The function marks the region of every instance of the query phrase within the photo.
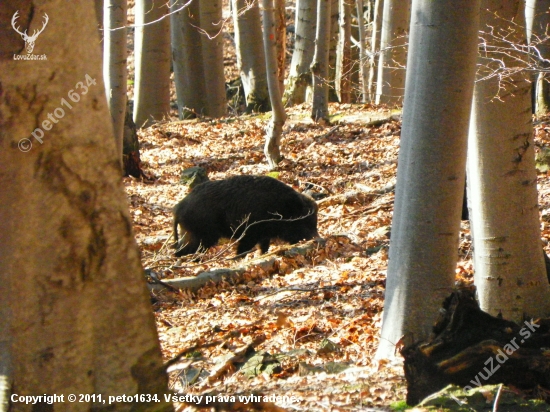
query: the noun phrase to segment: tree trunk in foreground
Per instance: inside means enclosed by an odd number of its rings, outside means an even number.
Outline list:
[[[266,60],[267,76],[270,98],[272,109],[272,117],[266,131],[266,140],[264,148],[264,153],[270,169],[276,169],[277,165],[281,159],[280,150],[280,143],[283,127],[286,119],[286,115],[282,101],[277,72],[277,62],[275,38],[274,32],[275,22],[273,0],[262,0],[263,16],[263,25],[264,29],[263,36],[264,45]]]
[[[475,84],[468,152],[468,195],[470,202],[470,219],[473,236],[475,277],[481,309],[493,315],[501,314],[505,319],[520,321],[524,315],[533,317],[549,315],[550,305],[550,287],[547,281],[540,237],[540,228],[531,111],[530,84],[525,73],[519,72],[503,78],[494,74],[501,66],[502,61],[508,67],[515,65],[513,51],[508,50],[506,54],[490,51],[497,47],[505,47],[508,41],[523,42],[522,32],[517,32],[515,39],[509,31],[510,20],[522,13],[516,0],[483,0],[480,32],[494,32],[497,37],[506,35],[506,40],[500,43],[492,36],[489,50],[482,49],[478,62],[478,78],[485,78]]]
[[[82,47],[82,44],[95,44],[98,38],[93,2],[28,1],[19,2],[20,26],[28,30],[30,20],[47,12],[52,22],[38,39],[48,59],[42,62],[13,60],[13,54],[25,53],[22,39],[15,46],[12,41],[0,42],[0,53],[11,58],[0,60],[2,91],[0,98],[0,252],[0,282],[2,293],[0,315],[0,386],[7,382],[15,395],[65,395],[65,404],[55,404],[55,410],[89,411],[93,408],[115,410],[144,410],[147,405],[126,403],[111,405],[91,401],[68,404],[68,394],[90,394],[106,396],[145,394],[158,394],[160,402],[148,406],[157,410],[172,410],[172,405],[164,402],[167,385],[153,316],[120,176],[120,162],[115,144],[102,79],[100,50],[96,47]],[[12,15],[15,11],[10,2],[1,2],[0,16]],[[31,406],[13,402],[10,410],[30,410]],[[53,410],[49,404],[33,405],[33,410]]]
[[[377,354],[378,359],[395,357],[395,346],[403,335],[415,340],[427,338],[443,299],[452,291],[455,274],[465,171],[467,136],[475,72],[479,4],[479,0],[464,2],[457,9],[452,0],[433,2],[429,0],[413,0],[411,31],[401,142],[398,163],[397,180],[384,311],[380,343]]]

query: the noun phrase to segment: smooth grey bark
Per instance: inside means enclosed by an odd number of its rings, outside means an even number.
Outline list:
[[[328,71],[330,35],[331,9],[331,0],[318,0],[317,7],[317,21],[315,49],[311,70],[313,81],[313,92],[312,117],[316,122],[323,120],[328,120],[329,115],[328,106]]]
[[[248,114],[254,111],[264,112],[270,109],[265,61],[265,55],[262,37],[262,32],[259,5],[255,2],[250,4],[245,0],[232,0],[232,11],[235,34],[235,45],[238,65],[246,99],[246,110]]]
[[[527,42],[531,45],[532,51],[532,59],[540,68],[545,69],[534,76],[536,97],[535,102],[535,112],[537,116],[545,116],[550,109],[550,90],[548,72],[550,65],[548,61],[550,58],[550,42],[548,38],[550,31],[550,0],[526,0],[525,12]]]
[[[286,115],[283,104],[278,79],[277,53],[275,41],[275,20],[273,2],[275,0],[262,0],[263,18],[263,38],[265,53],[268,85],[272,110],[272,117],[266,129],[266,140],[264,148],[264,153],[270,169],[276,169],[277,165],[281,159],[280,150],[280,143],[283,127],[286,120]]]
[[[366,37],[366,33],[364,16],[363,9],[363,0],[356,0],[357,12],[358,23],[359,43],[359,64],[360,76],[361,98],[362,103],[366,103],[368,100],[368,73],[367,68]]]
[[[40,51],[48,55],[39,65],[12,59],[1,59],[2,91],[0,98],[0,238],[0,281],[2,292],[0,311],[0,374],[9,374],[0,378],[0,385],[7,380],[14,392],[20,395],[50,395],[89,394],[100,395],[157,393],[162,402],[167,391],[167,378],[162,368],[162,359],[150,302],[120,176],[120,165],[102,79],[100,48],[82,46],[99,40],[92,2],[31,0],[20,2],[21,28],[30,29],[31,21],[47,12],[53,23],[40,35]],[[103,403],[78,402],[53,405],[52,410],[86,411],[105,408]],[[10,56],[25,51],[20,37],[18,44],[0,41],[0,54]],[[12,403],[10,410],[50,410],[47,405],[25,405]],[[144,408],[143,404],[118,404],[109,406],[110,411]],[[6,16],[11,6],[9,2],[0,2],[0,15]],[[153,403],[160,410],[174,410],[171,404]]]
[[[482,0],[481,31],[494,31],[489,49],[481,48],[478,60],[478,77],[485,80],[476,82],[473,102],[468,151],[468,192],[470,203],[470,219],[473,235],[475,280],[481,309],[494,315],[501,315],[506,319],[520,321],[525,317],[548,316],[550,306],[550,288],[547,281],[540,236],[540,227],[531,112],[530,85],[526,73],[518,72],[506,78],[490,75],[503,64],[513,68],[516,55],[509,48],[504,54],[494,50],[513,41],[519,44],[524,40],[522,33],[518,31],[515,36],[509,32],[510,21],[521,16],[520,3],[514,0]]]
[[[283,98],[285,105],[293,105],[302,103],[306,101],[306,91],[311,87],[312,83],[310,66],[312,62],[315,49],[315,45],[317,18],[317,0],[297,0],[296,5],[295,32],[295,37],[294,50],[292,56],[289,75],[287,84]]]
[[[201,27],[204,31],[206,35],[201,36],[202,41],[203,71],[205,80],[207,99],[206,104],[207,108],[206,115],[216,118],[225,116],[227,113],[227,105],[225,89],[225,81],[223,55],[223,35],[221,31],[222,26],[222,4],[221,0],[200,0],[200,17]]]
[[[407,45],[410,18],[411,14],[410,4],[410,0],[384,0],[380,45],[380,53],[379,57],[376,94],[376,104],[384,103],[391,105],[400,105],[403,101],[405,81],[405,64],[407,60]]]
[[[133,116],[134,121],[138,127],[150,125],[154,120],[161,120],[170,114],[170,39],[169,18],[161,18],[169,11],[164,0],[135,0],[135,41],[134,45],[135,61],[134,111]]]
[[[196,27],[200,27],[200,1],[194,0],[184,9],[170,14],[171,24],[171,34],[172,56],[179,118],[183,119],[203,115],[206,109],[206,89],[203,71],[203,63],[201,39],[201,34]],[[171,0],[171,10],[176,11],[189,2],[184,0]]]
[[[465,172],[467,136],[475,72],[478,34],[479,0],[464,1],[458,9],[453,0],[413,0],[410,43],[409,49],[401,142],[398,163],[397,179],[381,338],[377,353],[377,358],[391,358],[395,356],[395,345],[405,335],[406,343],[427,338],[443,301],[452,291],[454,284]]]
[[[339,31],[336,58],[335,81],[335,88],[338,98],[341,103],[349,103],[351,100],[351,17],[351,6],[348,0],[339,0],[338,4],[339,16]]]
[[[378,64],[380,49],[380,40],[382,20],[382,12],[383,0],[375,0],[373,8],[373,19],[371,29],[371,40],[370,47],[371,45],[369,60],[369,76],[368,80],[369,102],[375,102],[376,82],[376,77],[378,70]]]
[[[108,105],[111,115],[114,133],[114,137],[121,164],[122,166],[123,150],[123,141],[124,127],[127,105],[127,31],[126,27],[127,19],[127,0],[105,0],[104,21],[103,25],[104,29],[103,74]]]
[[[329,102],[339,102],[339,98],[336,92],[336,87],[335,83],[336,79],[336,73],[337,51],[339,39],[339,33],[340,29],[339,24],[339,0],[332,0],[331,2],[329,43],[328,54],[328,75],[327,79],[328,83]]]

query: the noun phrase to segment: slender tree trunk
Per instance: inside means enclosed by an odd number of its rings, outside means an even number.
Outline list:
[[[265,52],[268,84],[272,110],[272,117],[266,131],[266,140],[264,148],[264,152],[267,161],[271,169],[276,169],[277,165],[281,159],[280,150],[280,143],[283,127],[286,119],[286,115],[282,101],[277,72],[278,69],[277,62],[275,38],[275,22],[273,0],[262,0],[263,16],[263,39]]]
[[[284,84],[286,76],[286,42],[287,38],[286,29],[286,13],[285,6],[286,0],[274,0],[275,20],[275,33],[277,49],[278,77],[279,81],[279,85],[281,96],[284,92]]]
[[[404,94],[405,78],[405,65],[407,58],[407,49],[406,45],[408,40],[409,24],[411,14],[410,7],[410,0],[385,0],[384,4],[381,34],[380,52],[378,68],[376,99],[377,104],[384,103],[392,105],[397,105],[402,103]]]
[[[180,120],[204,114],[206,110],[206,89],[203,71],[203,58],[201,40],[201,34],[196,27],[200,27],[200,4],[198,0],[193,0],[186,8],[171,15],[171,34],[173,66],[178,106],[178,113]],[[171,0],[171,11],[178,9],[189,2],[184,0]]]
[[[317,12],[317,26],[315,52],[311,69],[313,80],[313,94],[312,117],[315,121],[328,120],[329,115],[328,106],[328,51],[330,40],[330,36],[331,0],[318,0]]]
[[[550,29],[550,0],[526,0],[525,12],[527,41],[531,46],[533,50],[532,55],[533,60],[539,67],[543,68],[547,71],[550,67],[548,61],[550,58],[550,43],[548,36]],[[550,110],[550,92],[549,81],[547,73],[543,71],[534,76],[536,97],[535,102],[535,112],[537,116],[545,116]]]
[[[227,115],[227,106],[225,90],[225,80],[223,60],[223,35],[221,31],[222,23],[222,4],[221,0],[200,0],[200,16],[201,28],[206,32],[206,36],[202,36],[203,60],[203,69],[207,91],[207,115],[213,117],[221,117]]]
[[[329,102],[339,102],[339,98],[336,92],[336,71],[337,51],[339,39],[339,0],[331,0],[330,27],[328,57],[328,73],[327,78],[328,86]]]
[[[0,234],[0,281],[3,302],[0,306],[0,371],[15,395],[64,395],[65,403],[26,405],[13,403],[10,410],[63,410],[86,411],[107,408],[96,396],[157,394],[161,402],[147,406],[156,410],[172,410],[172,405],[163,402],[167,386],[154,319],[120,177],[120,165],[102,79],[100,49],[82,44],[95,44],[98,38],[93,2],[58,2],[31,0],[20,2],[21,26],[29,30],[30,20],[47,12],[52,22],[40,36],[40,44],[50,51],[38,70],[35,65],[11,59],[1,59],[2,91],[0,98]],[[24,45],[1,41],[0,54],[12,56]],[[143,409],[147,404],[119,404],[108,406],[110,410]],[[13,15],[11,2],[0,2],[0,16]],[[78,394],[93,394],[92,400],[80,403]],[[77,394],[77,403],[67,402],[68,394]]]
[[[245,94],[247,106],[247,114],[256,111],[264,112],[270,109],[265,60],[264,46],[262,40],[262,32],[259,5],[255,2],[250,4],[245,0],[232,0],[232,10],[235,32],[235,37],[237,61]]]
[[[369,76],[368,80],[369,102],[375,102],[375,98],[376,84],[375,80],[378,69],[378,64],[380,49],[380,39],[382,20],[382,10],[383,0],[375,0],[373,14],[373,18],[371,38],[371,51],[369,59]]]
[[[103,37],[103,18],[104,0],[94,0],[95,14],[97,21],[97,26],[99,34],[100,42],[101,43],[102,43]]]
[[[160,19],[168,10],[164,1],[160,0],[136,0],[135,7],[135,80],[134,103],[134,121],[138,127],[150,125],[153,120],[161,120],[169,115],[170,105],[169,95],[170,79],[170,65],[169,18]],[[159,19],[161,20],[151,24],[146,24]]]
[[[401,143],[398,162],[397,181],[387,277],[385,304],[381,336],[377,358],[392,358],[395,353],[395,346],[403,336],[407,337],[405,343],[427,338],[443,301],[453,289],[457,257],[458,237],[464,185],[467,137],[475,71],[478,34],[479,0],[462,2],[459,9],[453,0],[413,0],[411,29]]]
[[[284,101],[286,105],[293,105],[305,102],[307,89],[311,87],[312,83],[310,66],[312,62],[315,49],[315,42],[317,18],[317,0],[297,0],[296,5],[295,32],[295,38],[294,51],[292,57],[289,76],[284,95]]]
[[[123,148],[123,137],[127,103],[127,32],[126,28],[127,16],[127,0],[106,0],[104,14],[104,42],[103,65],[103,74],[107,99],[113,125],[115,142],[120,161],[122,166]]]
[[[368,99],[368,74],[367,67],[366,38],[366,34],[364,17],[363,8],[364,10],[363,0],[356,0],[358,22],[359,42],[359,66],[360,74],[361,96],[361,102],[366,103]]]
[[[547,281],[543,256],[541,249],[539,214],[537,202],[537,179],[535,167],[530,100],[530,86],[525,73],[517,73],[503,80],[498,76],[485,78],[503,62],[510,68],[515,62],[513,52],[508,49],[505,55],[482,49],[478,62],[478,77],[485,80],[476,82],[469,139],[468,166],[469,198],[471,202],[470,220],[473,234],[475,278],[481,310],[516,322],[526,317],[548,316],[550,305],[550,288]],[[494,37],[492,47],[505,47],[510,40],[521,44],[523,37],[519,31],[514,39],[508,28],[511,21],[522,12],[517,1],[482,0],[481,31],[495,32],[497,37],[506,35],[506,40],[501,43]]]
[[[338,4],[339,12],[339,32],[337,50],[335,78],[335,87],[338,98],[341,103],[347,103],[351,102],[351,15],[351,6],[349,3],[350,0],[339,0]]]

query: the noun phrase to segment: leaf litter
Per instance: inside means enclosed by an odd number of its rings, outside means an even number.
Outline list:
[[[258,394],[284,397],[275,400],[279,408],[234,404],[226,410],[359,411],[388,410],[391,403],[404,399],[406,389],[401,365],[375,361],[384,296],[401,121],[385,107],[366,105],[332,104],[333,125],[319,125],[310,121],[310,107],[306,104],[289,108],[281,148],[284,157],[276,173],[278,179],[299,191],[310,188],[327,196],[319,202],[319,232],[323,239],[294,247],[274,242],[268,252],[270,265],[256,264],[259,250],[240,260],[234,260],[234,247],[226,241],[211,248],[197,261],[173,258],[171,208],[187,194],[189,188],[179,183],[181,171],[198,165],[206,169],[211,181],[244,174],[264,175],[270,173],[264,160],[264,131],[269,115],[252,115],[233,118],[160,122],[140,132],[142,166],[149,179],[124,178],[137,241],[141,250],[143,263],[160,281],[194,276],[211,270],[240,266],[245,269],[238,276],[207,284],[196,290],[155,289],[151,294],[163,355],[166,361],[180,357],[170,370],[170,383],[172,391],[191,394],[242,395]],[[468,222],[462,222],[456,285],[472,283],[471,243]],[[550,228],[545,212],[549,206],[548,175],[539,173],[543,240],[548,248]],[[549,145],[550,139],[543,125],[538,125],[535,136],[537,148]],[[178,410],[194,410],[199,407],[181,404]]]

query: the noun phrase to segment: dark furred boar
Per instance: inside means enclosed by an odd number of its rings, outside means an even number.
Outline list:
[[[311,198],[297,192],[285,184],[273,178],[264,176],[236,176],[225,180],[204,182],[195,187],[185,198],[174,207],[174,235],[178,249],[174,255],[179,256],[195,253],[201,248],[206,249],[216,244],[220,238],[238,239],[237,255],[249,252],[259,243],[262,253],[267,252],[271,239],[278,238],[286,242],[295,243],[301,240],[318,237],[317,226],[317,203]],[[182,238],[178,240],[178,225],[183,230]]]

